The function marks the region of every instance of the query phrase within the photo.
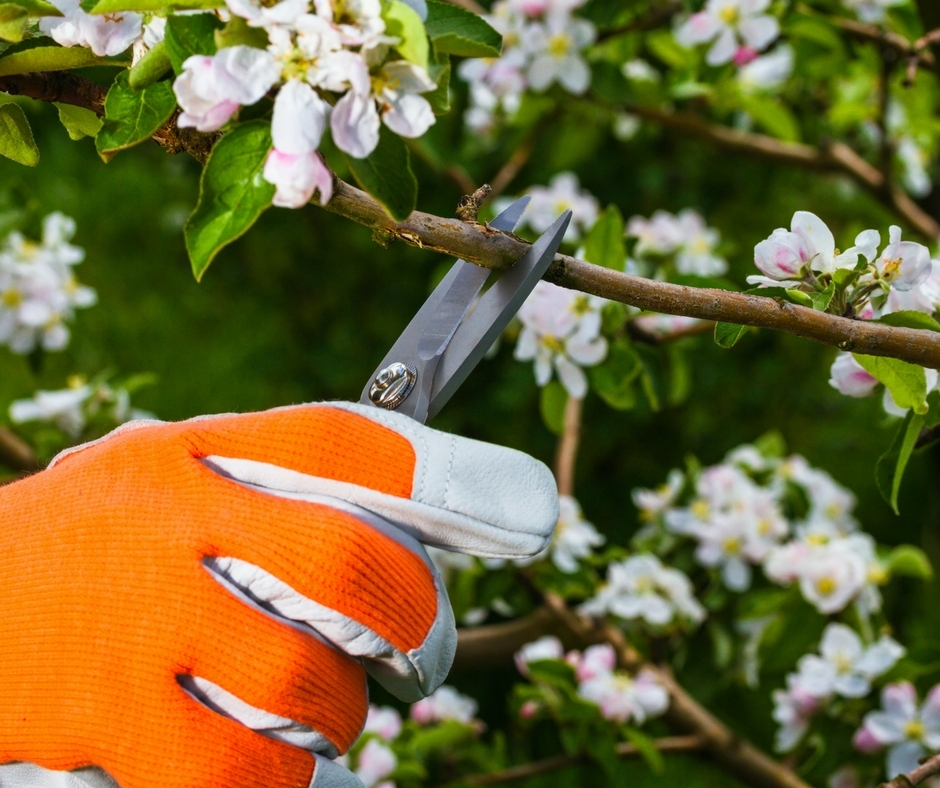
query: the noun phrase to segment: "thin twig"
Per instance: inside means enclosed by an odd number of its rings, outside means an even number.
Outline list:
[[[928,779],[940,773],[940,755],[933,755],[923,760],[921,764],[908,774],[899,775],[888,782],[882,784],[879,788],[912,788],[912,786],[917,786],[923,783]]]
[[[0,425],[0,463],[16,471],[31,472],[39,470],[41,466],[35,453],[29,445],[9,430]]]
[[[624,108],[630,113],[688,135],[695,136],[729,149],[744,152],[780,162],[796,164],[809,169],[844,172],[890,207],[916,230],[934,242],[940,237],[940,223],[918,206],[916,202],[898,188],[887,184],[883,173],[844,143],[835,142],[819,148],[803,143],[784,142],[768,135],[736,130],[707,120],[691,112],[674,112],[654,107],[628,104]]]
[[[511,664],[513,655],[523,646],[546,634],[552,634],[559,636],[566,634],[566,629],[560,625],[557,618],[548,608],[543,606],[527,616],[503,623],[458,629],[458,645],[453,669],[457,671],[489,668]]]
[[[588,760],[586,756],[561,754],[557,756],[491,773],[461,778],[459,784],[480,785],[494,785],[529,778]],[[696,752],[702,749],[703,743],[701,737],[694,735],[664,737],[652,740],[652,744],[661,752]],[[615,753],[620,757],[629,757],[642,754],[633,744],[621,743],[615,746]]]
[[[502,194],[515,178],[528,161],[534,149],[539,130],[545,126],[541,123],[536,125],[520,144],[490,181],[492,188],[490,199],[494,199]]]
[[[583,400],[569,395],[565,407],[563,421],[563,430],[557,445],[555,464],[555,474],[559,495],[573,496],[576,461],[581,429],[581,418],[583,406]]]

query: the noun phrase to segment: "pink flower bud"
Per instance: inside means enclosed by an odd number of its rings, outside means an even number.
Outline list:
[[[733,60],[734,64],[739,67],[743,66],[755,60],[758,56],[758,51],[748,46],[741,46],[736,50]]]
[[[866,754],[875,752],[881,749],[883,745],[867,728],[863,726],[853,735],[852,743],[856,750]]]
[[[528,701],[524,702],[520,708],[519,713],[520,718],[525,719],[530,719],[536,715],[540,708],[540,704],[532,699]]]
[[[850,353],[840,353],[833,363],[830,372],[830,385],[844,395],[858,398],[870,396],[879,382],[859,364]]]

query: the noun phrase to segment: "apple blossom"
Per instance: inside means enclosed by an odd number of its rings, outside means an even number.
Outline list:
[[[541,387],[549,383],[554,369],[570,396],[581,399],[587,394],[587,379],[581,367],[599,364],[607,354],[607,341],[600,333],[601,324],[600,309],[603,299],[578,293],[544,282],[539,282],[519,311],[518,317],[523,326],[514,353],[515,359],[523,361],[534,360],[536,381]]]
[[[182,111],[177,122],[181,128],[193,127],[202,132],[215,131],[225,124],[241,106],[255,104],[279,81],[279,69],[273,55],[267,51],[243,45],[223,48],[214,56],[193,55],[183,62],[184,72],[175,80],[173,88]]]
[[[862,727],[853,741],[860,750],[873,749],[873,745],[888,746],[886,770],[889,779],[916,769],[919,760],[926,752],[940,750],[940,687],[934,687],[929,693],[923,705],[918,707],[916,689],[908,681],[885,685],[881,695],[882,709],[865,714]]]
[[[561,660],[564,655],[564,648],[560,640],[556,636],[546,635],[532,642],[525,644],[520,650],[516,652],[514,657],[517,668],[523,676],[529,676],[528,663],[543,660]]]
[[[741,50],[759,52],[766,48],[779,35],[779,24],[774,17],[763,13],[770,5],[770,0],[708,0],[703,10],[684,20],[675,30],[675,38],[682,46],[689,47],[708,42],[713,42],[706,56],[706,63],[715,66],[731,62]]]
[[[660,685],[651,671],[643,669],[634,678],[622,672],[602,672],[581,683],[578,688],[578,694],[585,699],[597,704],[604,718],[621,723],[632,722],[637,725],[643,724],[648,718],[658,716],[665,712],[669,704],[669,695],[665,688]]]
[[[580,559],[590,556],[593,549],[603,544],[605,539],[590,522],[584,519],[580,506],[574,497],[564,495],[559,496],[560,512],[554,535],[549,549],[553,563],[563,572],[570,573],[577,571]]]
[[[666,483],[653,490],[637,488],[632,493],[632,500],[641,513],[641,518],[647,521],[653,520],[655,517],[674,504],[685,482],[684,474],[679,469],[673,469],[668,474]]]
[[[88,384],[57,391],[37,391],[32,399],[15,400],[9,407],[9,415],[12,422],[18,424],[31,421],[48,421],[53,423],[64,432],[73,437],[77,437],[85,427],[86,421],[84,406],[93,393],[93,388]]]
[[[908,291],[924,283],[933,270],[929,252],[924,245],[914,242],[901,242],[901,228],[893,224],[889,230],[889,243],[875,262],[877,274],[882,281],[901,291]]]
[[[39,21],[39,29],[64,47],[80,46],[89,48],[99,57],[119,55],[133,45],[140,37],[142,33],[143,17],[139,14],[126,11],[107,14],[88,14],[81,8],[79,0],[54,0],[53,4],[63,13],[63,17],[42,17]]]
[[[534,186],[526,191],[531,198],[523,217],[521,226],[527,226],[539,234],[545,232],[563,211],[569,210],[573,213],[564,240],[574,242],[596,222],[599,214],[599,204],[596,198],[587,191],[581,188],[577,176],[571,172],[563,172],[554,176],[548,186]],[[499,202],[496,207],[499,211],[502,207],[513,201],[508,199]]]
[[[848,396],[857,398],[866,397],[873,393],[880,382],[860,365],[850,352],[840,352],[831,366],[829,384],[843,394]]]
[[[387,741],[394,740],[400,734],[403,725],[401,716],[396,709],[386,706],[380,707],[370,703],[363,733],[373,733]]]
[[[358,753],[355,774],[366,788],[392,788],[394,784],[381,782],[394,771],[397,765],[397,758],[390,748],[375,739],[370,739]]]
[[[915,197],[921,198],[927,196],[933,188],[931,180],[925,165],[929,162],[928,158],[910,135],[904,135],[896,142],[895,151],[902,168],[902,181],[906,190]]]
[[[909,0],[843,0],[843,4],[854,11],[863,22],[868,23],[878,23],[884,21],[886,17],[886,9],[896,6],[905,4]]]
[[[815,697],[824,698],[836,694],[851,698],[861,697],[870,693],[872,680],[889,671],[905,653],[905,649],[890,637],[884,636],[874,644],[866,648],[857,634],[844,624],[832,623],[826,627],[820,645],[820,655],[808,654],[801,658],[798,664],[799,683]]]
[[[566,655],[565,660],[575,667],[576,675],[579,682],[584,682],[609,673],[615,669],[617,660],[615,651],[612,645],[607,642],[590,646],[582,652],[573,651]]]
[[[627,224],[626,235],[638,239],[634,252],[637,256],[649,255],[675,255],[675,265],[677,273],[704,276],[716,276],[727,272],[727,261],[713,253],[720,237],[718,231],[706,225],[704,219],[696,210],[686,208],[675,215],[659,209],[648,219],[641,216],[632,216]]]
[[[467,724],[472,723],[478,708],[476,701],[469,697],[460,693],[450,685],[442,685],[437,690],[427,697],[413,704],[410,709],[411,720],[423,725],[448,720],[454,720]]]
[[[578,95],[583,94],[590,85],[591,71],[581,52],[594,41],[596,32],[593,24],[587,20],[574,18],[562,13],[555,13],[547,16],[543,22],[530,25],[525,29],[522,45],[531,58],[527,73],[530,86],[537,91],[543,91],[556,81],[569,92]]]
[[[820,705],[820,700],[805,689],[796,674],[791,674],[786,677],[787,690],[775,690],[772,694],[774,705],[772,717],[780,726],[776,732],[775,749],[781,752],[788,752],[794,748],[803,737],[808,729],[810,718]]]
[[[654,554],[640,554],[621,561],[612,563],[608,568],[607,580],[594,597],[583,604],[580,609],[582,613],[596,616],[611,614],[627,620],[641,618],[650,624],[658,626],[669,625],[677,616],[698,624],[705,619],[705,610],[695,598],[692,586],[687,576],[678,570],[665,567]]]
[[[738,82],[744,90],[749,92],[774,90],[782,85],[791,76],[794,66],[794,56],[793,49],[784,43],[765,55],[757,57],[740,67],[737,77]]]

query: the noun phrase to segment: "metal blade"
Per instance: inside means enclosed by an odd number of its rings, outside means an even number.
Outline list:
[[[432,418],[451,397],[501,334],[550,265],[561,242],[571,217],[571,212],[566,210],[533,245],[522,259],[513,265],[479,301],[473,311],[458,327],[439,366],[432,386],[428,418]]]
[[[368,393],[380,372],[396,362],[412,366],[417,373],[419,367],[424,367],[430,357],[442,354],[460,322],[490,273],[489,269],[458,259],[415,315],[376,369],[363,390],[359,403],[375,406]],[[509,231],[514,230],[531,198],[526,196],[511,204],[489,224],[495,229]],[[425,421],[426,416],[415,412],[419,392],[412,392],[396,410]],[[427,377],[433,380],[434,372],[432,368],[420,376],[419,390]],[[424,399],[429,400],[431,388],[427,386]]]

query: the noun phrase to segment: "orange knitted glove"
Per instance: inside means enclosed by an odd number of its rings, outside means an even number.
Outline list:
[[[65,452],[45,471],[0,489],[0,617],[4,631],[0,670],[0,764],[0,787],[102,786],[109,775],[123,788],[332,788],[359,784],[354,776],[329,759],[350,748],[364,724],[367,705],[366,670],[402,699],[414,700],[438,687],[451,666],[457,634],[443,585],[419,541],[492,557],[532,555],[546,545],[557,517],[557,494],[546,467],[518,452],[440,433],[392,412],[337,403],[197,419],[181,423],[134,422],[95,442]]]

